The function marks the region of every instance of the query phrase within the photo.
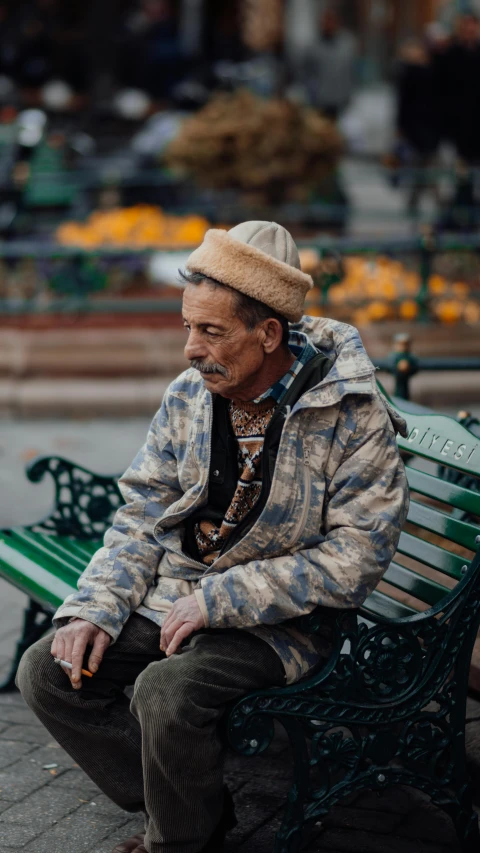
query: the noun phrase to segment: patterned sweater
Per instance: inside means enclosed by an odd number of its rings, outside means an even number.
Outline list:
[[[296,359],[285,375],[258,398],[252,401],[239,403],[230,402],[228,408],[229,415],[238,445],[238,459],[239,477],[232,501],[219,527],[209,520],[202,520],[195,525],[194,531],[197,548],[203,563],[210,565],[219,556],[220,552],[235,529],[255,505],[260,495],[262,486],[262,459],[265,433],[274,412],[304,365],[318,353],[305,335],[297,332],[291,332],[289,340],[289,347]]]

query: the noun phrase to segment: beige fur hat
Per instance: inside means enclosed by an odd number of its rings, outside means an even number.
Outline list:
[[[302,318],[305,295],[313,285],[312,278],[301,271],[298,252],[294,240],[288,231],[277,223],[264,221],[248,221],[238,225],[227,232],[215,229],[206,232],[203,243],[190,255],[186,265],[189,271],[201,273],[264,303],[292,322],[297,322]]]

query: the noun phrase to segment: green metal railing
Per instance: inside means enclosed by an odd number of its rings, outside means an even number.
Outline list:
[[[417,357],[411,351],[411,339],[409,335],[401,333],[395,336],[393,351],[384,359],[374,359],[375,366],[381,371],[389,372],[395,379],[394,396],[410,401],[410,379],[421,371],[480,371],[480,357]]]
[[[5,274],[20,269],[23,263],[31,266],[40,283],[25,295],[20,274],[18,287],[11,286],[7,295],[2,287],[2,272],[0,268],[0,314],[9,315],[60,312],[111,313],[176,312],[180,307],[180,297],[138,299],[122,297],[108,290],[112,269],[121,270],[124,276],[144,273],[151,258],[156,254],[178,254],[178,250],[107,248],[87,250],[38,241],[0,242],[0,264]],[[434,235],[428,230],[420,237],[371,240],[325,236],[298,240],[298,246],[316,249],[321,259],[335,258],[338,262],[339,272],[328,271],[319,274],[316,283],[320,291],[320,306],[329,306],[329,287],[341,280],[341,259],[350,256],[374,257],[381,255],[414,262],[420,275],[420,284],[417,292],[410,297],[418,304],[417,322],[424,323],[431,319],[429,281],[434,271],[435,258],[441,253],[480,253],[480,235]],[[480,297],[480,291],[471,293],[473,299]]]

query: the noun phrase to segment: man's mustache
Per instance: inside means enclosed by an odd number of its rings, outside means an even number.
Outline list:
[[[193,359],[190,363],[192,367],[196,369],[200,372],[207,374],[220,373],[222,376],[227,377],[228,373],[226,369],[222,365],[215,363],[208,363],[203,361],[199,359]]]

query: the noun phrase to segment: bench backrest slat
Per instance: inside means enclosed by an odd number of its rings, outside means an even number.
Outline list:
[[[64,537],[55,537],[56,540],[64,547],[70,550],[74,554],[85,564],[85,561],[89,562],[94,553],[100,548],[102,544],[101,541],[93,540],[75,540]],[[52,536],[47,536],[48,541],[52,540]]]
[[[33,559],[35,554],[43,566],[49,565],[52,571],[62,573],[68,573],[77,578],[83,571],[87,563],[86,559],[81,559],[76,555],[59,544],[57,538],[41,534],[34,534],[30,531],[20,528],[13,528],[10,533],[11,542],[16,544],[20,551]]]
[[[411,467],[407,467],[407,476],[411,491],[421,494],[471,514],[480,516],[480,494],[473,493],[467,489],[419,470]]]
[[[472,524],[452,517],[443,513],[436,509],[413,500],[411,500],[408,516],[408,520],[412,523],[424,529],[437,534],[455,543],[473,551],[477,550],[475,540],[479,533],[479,528]]]
[[[377,590],[374,590],[365,602],[362,609],[363,611],[389,619],[411,616],[417,612],[414,608],[404,604],[392,598]]]
[[[55,610],[74,589],[78,575],[73,577],[67,573],[61,574],[52,572],[49,566],[38,562],[38,556],[31,558],[19,550],[16,542],[13,546],[7,543],[6,538],[0,538],[0,573],[26,594],[43,605]]]
[[[432,606],[438,603],[451,590],[433,580],[422,575],[394,561],[392,561],[383,579],[396,588],[408,593],[419,600]]]
[[[41,555],[53,558],[60,563],[61,566],[73,570],[78,569],[80,574],[85,568],[85,558],[80,558],[74,548],[69,548],[56,537],[38,533],[33,533],[29,530],[24,528],[14,528],[11,532],[12,540],[22,544],[27,548],[33,548]]]
[[[401,534],[398,549],[399,553],[417,560],[423,564],[456,580],[460,580],[462,576],[462,569],[465,563],[465,557],[453,553],[440,546],[414,536],[404,531]]]

